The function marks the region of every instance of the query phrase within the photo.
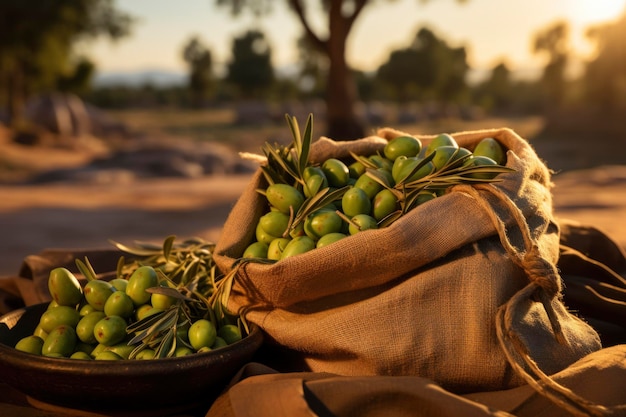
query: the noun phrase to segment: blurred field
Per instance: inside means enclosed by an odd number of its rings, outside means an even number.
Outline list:
[[[128,126],[132,129],[156,135],[181,136],[201,141],[210,141],[226,145],[238,152],[259,152],[261,145],[266,141],[286,142],[291,139],[283,113],[277,110],[273,123],[257,125],[236,124],[236,113],[231,109],[191,110],[187,111],[160,109],[161,110],[137,110],[113,111],[108,113]],[[543,119],[539,117],[497,118],[480,119],[471,121],[456,119],[427,120],[410,124],[397,124],[391,116],[388,122],[370,123],[366,130],[373,134],[377,128],[389,126],[415,134],[430,134],[498,127],[511,127],[524,137],[535,137],[543,127]],[[316,118],[314,112],[314,135],[319,136],[324,134],[324,123]],[[301,111],[295,115],[303,129],[308,114]]]
[[[2,236],[0,251],[0,275],[16,274],[24,256],[50,248],[93,248],[110,247],[109,239],[129,243],[135,240],[159,242],[171,234],[181,237],[200,236],[213,241],[219,239],[221,228],[232,206],[248,182],[250,173],[225,176],[207,176],[193,179],[185,178],[148,179],[126,182],[92,183],[8,184],[0,185],[0,229]],[[290,141],[290,135],[283,118],[261,125],[233,125],[234,115],[231,110],[219,110],[188,112],[170,110],[142,111],[111,113],[114,118],[126,124],[134,134],[176,141],[209,141],[228,146],[234,152],[260,152],[260,146],[266,141]],[[626,248],[626,164],[606,166],[602,160],[586,160],[582,158],[571,168],[555,174],[554,204],[557,215],[599,227]],[[550,139],[542,135],[544,120],[536,117],[502,119],[493,118],[470,121],[443,120],[401,125],[385,124],[370,127],[371,132],[385,125],[416,134],[427,134],[489,128],[510,127],[537,146],[538,152],[549,166],[562,164],[562,156],[571,162],[571,152],[562,154]],[[69,149],[29,147],[8,143],[6,137],[0,142],[1,156],[0,171],[9,169],[31,174],[59,167],[82,166],[104,149],[96,146]],[[570,143],[577,155],[585,155],[585,145]],[[314,134],[319,137],[324,131],[322,123],[315,123]]]

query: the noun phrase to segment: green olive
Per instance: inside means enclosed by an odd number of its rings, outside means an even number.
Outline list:
[[[156,293],[151,293],[150,303],[154,308],[162,310],[166,310],[177,303],[177,299],[168,295],[164,294]]]
[[[48,279],[48,289],[53,300],[59,305],[69,306],[74,307],[79,304],[83,296],[83,290],[77,278],[66,268],[59,267],[51,270]]]
[[[490,158],[498,164],[503,165],[506,160],[506,155],[503,147],[496,139],[492,138],[485,138],[480,141],[476,146],[473,152],[473,156],[485,156]]]
[[[432,160],[436,170],[439,170],[446,166],[451,164],[455,161],[468,157],[472,153],[468,149],[452,146],[446,145],[448,146],[440,146],[434,150],[435,154]]]
[[[137,354],[134,359],[143,360],[147,360],[154,359],[155,355],[155,351],[153,349],[147,348],[146,348],[137,353]]]
[[[270,211],[262,216],[259,220],[259,224],[262,229],[268,234],[274,237],[282,237],[285,232],[289,226],[290,216],[284,213],[276,211]]]
[[[430,141],[428,145],[424,149],[423,156],[425,157],[429,155],[437,148],[441,146],[453,146],[458,147],[458,143],[456,141],[451,135],[446,133],[443,133],[438,135]]]
[[[214,324],[210,321],[206,319],[200,319],[191,324],[188,333],[188,338],[191,345],[196,351],[203,347],[211,347],[217,336],[217,331]]]
[[[391,190],[387,189],[383,189],[379,191],[373,199],[372,206],[372,214],[375,219],[379,221],[397,210],[399,205],[397,196]]]
[[[315,244],[314,240],[307,236],[298,236],[290,241],[287,245],[283,251],[281,255],[281,259],[284,259],[304,253],[311,250],[315,248]]]
[[[355,183],[353,187],[362,189],[366,193],[368,198],[371,199],[382,189],[383,189],[383,185],[381,184],[366,173],[358,178]],[[386,172],[386,171],[378,169],[382,172]]]
[[[349,169],[347,165],[341,161],[335,158],[329,158],[323,163],[321,167],[327,179],[329,185],[335,187],[342,187],[346,185],[350,176]]]
[[[290,238],[294,238],[300,236],[305,236],[304,225],[301,221],[293,228],[289,231],[289,236]]]
[[[150,266],[141,266],[134,271],[128,280],[128,284],[125,292],[132,300],[135,306],[145,304],[150,300],[151,294],[146,291],[146,289],[158,286],[158,277],[154,268]]]
[[[134,316],[135,320],[139,321],[140,320],[144,318],[152,312],[152,310],[156,310],[161,311],[160,309],[154,309],[154,307],[149,303],[147,303],[140,306],[136,306]]]
[[[312,177],[316,175],[323,176],[324,178],[325,174],[320,166],[316,166],[308,165],[304,170],[302,174],[302,178],[306,181]]]
[[[95,311],[86,315],[80,320],[76,326],[76,333],[79,340],[83,342],[92,344],[97,343],[94,333],[94,328],[97,322],[106,317],[106,314],[102,311]]]
[[[129,295],[124,292],[119,291],[115,291],[107,300],[104,307],[104,312],[107,316],[111,316],[115,315],[120,316],[124,318],[130,318],[133,314],[135,307],[133,302]]]
[[[188,347],[183,345],[184,346],[177,346],[174,353],[174,357],[180,357],[192,355],[194,353],[193,350]]]
[[[124,359],[114,352],[108,350],[104,350],[96,355],[94,359],[99,361],[102,360],[109,360],[117,361],[115,360],[120,360]]]
[[[406,183],[418,180],[434,172],[435,168],[434,164],[430,161],[424,164],[423,164],[423,159],[415,157],[407,158],[401,156],[396,159],[392,173],[394,179],[396,184],[402,183]],[[417,167],[422,163],[423,165],[418,170]]]
[[[108,346],[101,344],[97,344],[92,350],[90,354],[91,357],[94,358],[102,352],[107,350],[108,348]]]
[[[348,166],[350,178],[355,179],[356,179],[365,173],[366,169],[362,162],[358,161],[356,161],[348,165]]]
[[[323,236],[319,238],[319,239],[316,243],[316,248],[320,248],[328,245],[344,238],[348,235],[338,232],[335,233],[330,233]]]
[[[61,305],[44,311],[39,320],[39,325],[45,332],[50,333],[55,328],[63,324],[67,325],[71,327],[75,327],[81,318],[80,314],[75,308]]]
[[[98,343],[107,346],[112,346],[124,340],[126,333],[126,329],[127,323],[125,319],[119,316],[108,316],[98,321],[94,327],[94,335]]]
[[[74,351],[77,341],[77,337],[74,328],[68,325],[60,325],[51,331],[46,338],[42,346],[42,356],[52,356],[56,357],[60,356],[65,357],[69,357]]]
[[[429,191],[422,191],[418,193],[416,200],[416,205],[419,205],[431,200],[437,197],[438,196],[434,193]]]
[[[99,311],[103,311],[106,301],[115,290],[113,286],[109,283],[105,281],[97,280],[91,280],[85,285],[84,290],[84,296],[87,302],[95,309]]]
[[[93,306],[86,302],[86,300],[85,299],[85,304],[79,307],[79,314],[83,317],[92,312],[97,311]]]
[[[267,251],[267,259],[274,260],[280,260],[282,253],[287,245],[291,239],[287,238],[275,238],[270,244]]]
[[[374,154],[376,155],[371,155],[368,159],[373,163],[379,168],[384,170],[391,171],[393,163],[394,162],[378,154]]]
[[[228,346],[228,344],[225,340],[218,336],[215,340],[213,344],[210,348],[212,350],[227,346]]]
[[[47,337],[48,333],[49,332],[47,332],[41,328],[41,325],[37,325],[33,333],[34,336],[38,336],[44,340]]]
[[[373,229],[377,229],[378,227],[376,219],[375,219],[369,215],[365,214],[359,214],[351,218],[351,222],[354,223],[349,225],[349,233],[352,235],[365,230]]]
[[[44,341],[40,336],[31,335],[23,338],[19,340],[15,346],[15,349],[20,351],[37,355],[41,355]]]
[[[84,360],[93,360],[93,359],[88,353],[81,351],[77,351],[73,353],[72,353],[69,358],[71,359]]]
[[[108,346],[106,350],[113,352],[119,356],[123,359],[129,359],[131,352],[135,349],[135,345],[129,345],[125,340],[121,341],[121,342],[111,346]]]
[[[309,198],[314,196],[318,194],[320,190],[328,187],[328,182],[325,176],[321,175],[314,175],[306,180],[304,188],[304,195]]]
[[[242,258],[267,258],[268,254],[269,245],[267,243],[258,241],[250,244],[244,251]]]
[[[227,344],[231,344],[236,342],[242,339],[242,335],[240,330],[238,326],[230,324],[226,324],[217,329],[217,336],[223,339]]]
[[[394,162],[399,156],[414,157],[420,153],[422,146],[420,139],[410,136],[401,136],[394,138],[387,143],[384,148],[384,153],[385,157]]]
[[[275,236],[270,234],[265,231],[260,223],[257,223],[257,225],[255,229],[255,235],[256,239],[258,242],[262,242],[269,245],[269,244],[273,240],[280,236]]]
[[[467,160],[464,166],[476,167],[481,166],[494,166],[498,165],[497,162],[490,158],[485,156],[477,155],[479,156],[473,156]],[[476,172],[467,174],[469,177],[479,179],[493,179],[498,173],[492,172],[484,172],[480,173]]]
[[[307,236],[314,240],[318,240],[320,237],[329,233],[339,232],[341,230],[343,222],[342,218],[334,211],[326,210],[319,210],[310,214],[305,220],[304,229]]]
[[[116,278],[109,281],[109,282],[116,290],[120,291],[125,292],[128,282],[126,279],[120,278]]]
[[[342,212],[349,217],[352,217],[358,214],[368,214],[371,210],[371,201],[368,195],[363,189],[356,187],[352,187],[345,192],[342,198]]]
[[[304,196],[301,192],[291,185],[280,183],[276,183],[268,186],[265,192],[268,203],[279,211],[286,214],[289,214],[291,208],[295,214],[304,202]]]

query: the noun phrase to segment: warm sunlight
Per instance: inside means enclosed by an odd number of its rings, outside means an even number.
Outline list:
[[[581,1],[573,2],[573,14],[572,19],[583,22],[588,22],[607,21],[616,19],[619,15],[625,11],[626,3],[624,0],[598,0],[596,1]]]

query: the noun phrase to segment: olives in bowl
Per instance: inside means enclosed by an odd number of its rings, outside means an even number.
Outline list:
[[[15,345],[22,339],[33,334],[49,304],[44,303],[12,311],[0,318],[0,371],[3,381],[25,395],[30,404],[37,408],[51,411],[70,410],[108,414],[168,415],[194,409],[206,409],[243,365],[250,361],[262,343],[262,335],[259,327],[251,326],[249,334],[240,340],[221,348],[180,357],[171,357],[148,360],[87,361],[67,358],[36,355],[15,349]]]

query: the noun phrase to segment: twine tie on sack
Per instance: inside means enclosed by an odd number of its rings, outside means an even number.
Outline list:
[[[535,289],[539,288],[539,297],[546,310],[556,337],[561,344],[568,344],[562,333],[560,324],[554,317],[550,301],[561,293],[561,279],[554,264],[545,259],[541,254],[538,246],[532,237],[530,229],[522,212],[512,200],[501,190],[491,184],[476,184],[472,186],[463,184],[454,187],[455,191],[465,192],[473,196],[483,208],[496,228],[502,245],[510,256],[512,261],[520,267],[525,273]],[[513,217],[517,228],[521,231],[524,243],[524,251],[522,252],[512,245],[508,237],[505,223],[500,218],[487,199],[480,195],[480,191],[488,192],[496,197]]]
[[[522,258],[521,265],[530,280],[536,284],[544,290],[549,298],[551,299],[558,295],[561,291],[561,280],[555,266],[540,255],[538,247],[535,243],[531,249],[526,252]]]
[[[538,392],[576,416],[605,416],[611,414],[611,410],[579,396],[544,373],[532,358],[525,344],[511,327],[514,320],[514,313],[522,302],[534,296],[538,297],[543,306],[548,317],[556,339],[561,344],[568,345],[557,316],[552,305],[552,299],[561,293],[561,279],[555,266],[541,255],[538,246],[532,238],[530,229],[522,212],[510,198],[500,189],[490,184],[456,185],[453,190],[464,192],[475,198],[489,216],[497,230],[501,243],[513,260],[526,274],[530,283],[515,294],[498,311],[496,318],[496,330],[498,339],[509,364],[526,382]],[[480,191],[486,192],[496,197],[513,217],[523,237],[525,249],[522,253],[512,245],[507,235],[506,225]]]

